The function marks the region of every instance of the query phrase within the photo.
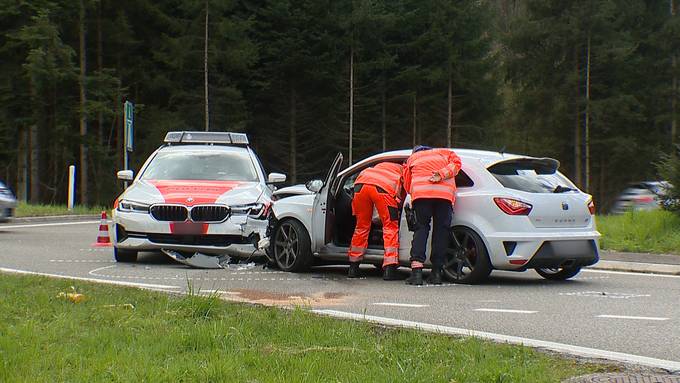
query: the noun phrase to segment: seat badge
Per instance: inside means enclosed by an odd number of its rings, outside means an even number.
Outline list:
[[[562,202],[562,209],[566,211],[567,210],[569,210],[569,206],[566,202]]]

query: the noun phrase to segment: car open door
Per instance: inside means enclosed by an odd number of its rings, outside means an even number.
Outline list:
[[[333,196],[331,190],[333,184],[342,165],[343,155],[339,152],[330,168],[323,185],[320,191],[316,194],[313,207],[313,215],[312,220],[313,230],[315,234],[312,240],[314,244],[313,247],[317,249],[325,245],[331,240],[335,218],[335,213],[332,207],[329,210],[329,201],[332,201]]]

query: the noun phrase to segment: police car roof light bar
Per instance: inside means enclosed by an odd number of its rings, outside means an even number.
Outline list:
[[[183,131],[167,132],[164,142],[167,143],[183,143],[188,144],[193,143],[216,144],[248,145],[249,141],[247,135],[244,133],[220,132]]]

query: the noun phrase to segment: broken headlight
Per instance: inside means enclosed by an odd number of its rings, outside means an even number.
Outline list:
[[[247,215],[250,217],[258,219],[263,219],[267,214],[269,206],[268,204],[260,203],[251,203],[253,204],[235,205],[230,207],[232,215]]]

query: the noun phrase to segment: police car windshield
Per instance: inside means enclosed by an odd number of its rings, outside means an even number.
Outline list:
[[[258,176],[252,160],[246,151],[215,151],[193,150],[183,150],[181,151],[162,151],[157,154],[142,175],[142,180],[204,180],[258,182]]]

